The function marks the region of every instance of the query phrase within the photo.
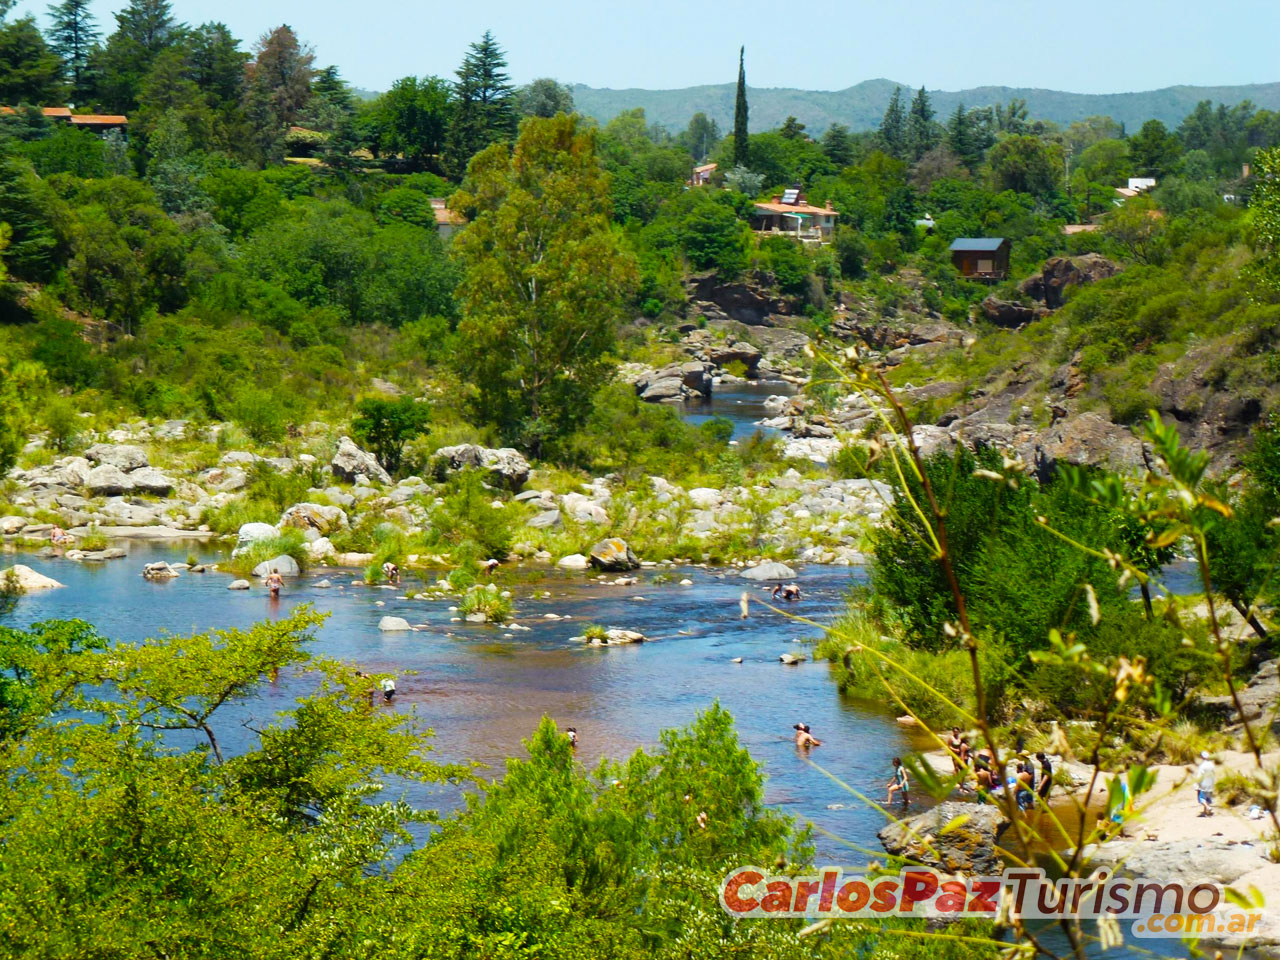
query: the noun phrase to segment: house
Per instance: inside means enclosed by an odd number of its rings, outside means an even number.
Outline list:
[[[1143,177],[1129,177],[1127,183],[1128,189],[1138,192],[1144,192],[1154,188],[1157,182],[1155,178]]]
[[[790,235],[802,241],[823,243],[830,242],[838,216],[829,200],[822,208],[809,204],[798,188],[792,188],[779,195],[774,195],[769,202],[756,201],[751,221],[752,229],[761,233]]]
[[[1008,274],[1011,247],[1011,242],[1006,238],[956,238],[949,247],[953,264],[963,277],[987,280],[1001,280]]]
[[[81,114],[71,114],[67,118],[72,126],[90,130],[102,137],[112,130],[117,130],[122,133],[126,132],[128,123],[127,117],[120,115]]]
[[[453,235],[458,229],[466,224],[465,217],[447,207],[447,202],[444,198],[432,197],[430,201],[435,218],[438,234],[442,240],[447,239]]]
[[[717,163],[708,163],[700,165],[694,167],[692,173],[691,177],[687,182],[689,186],[704,186],[710,184],[712,176],[718,168]]]

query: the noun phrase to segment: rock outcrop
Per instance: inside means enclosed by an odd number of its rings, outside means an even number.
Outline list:
[[[889,824],[879,831],[878,838],[889,854],[951,873],[982,875],[999,875],[1003,865],[996,846],[1002,833],[1010,823],[995,805],[947,801],[924,813]]]
[[[372,454],[361,449],[348,436],[339,438],[337,449],[330,465],[331,472],[337,479],[350,483],[357,483],[357,478],[364,477],[367,481],[391,485],[391,478]]]
[[[1047,260],[1041,272],[1025,279],[1019,288],[1022,293],[1052,309],[1057,309],[1063,305],[1066,293],[1070,288],[1115,276],[1123,269],[1117,264],[1096,252],[1073,257],[1052,257]]]
[[[492,449],[473,444],[465,444],[441,448],[434,454],[433,463],[439,473],[443,474],[464,469],[482,469],[488,473],[492,482],[510,490],[519,490],[529,478],[531,467],[522,454],[513,448],[502,448]]]
[[[32,569],[28,566],[17,564],[0,572],[0,586],[7,580],[15,581],[24,594],[51,589],[60,588],[65,585]]]

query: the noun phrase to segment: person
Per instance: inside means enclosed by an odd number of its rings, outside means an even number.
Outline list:
[[[1212,807],[1214,790],[1216,785],[1216,773],[1215,764],[1208,751],[1202,751],[1200,755],[1201,761],[1197,769],[1197,800],[1202,809],[1198,817],[1210,817],[1214,815]]]
[[[993,783],[991,773],[989,768],[985,766],[977,769],[976,774],[976,794],[977,802],[981,804],[987,804],[992,802],[991,795]]]
[[[71,535],[67,534],[60,526],[55,525],[50,534],[51,543],[54,545],[66,545],[72,543],[74,539]]]
[[[1035,790],[1042,800],[1047,801],[1051,793],[1053,772],[1052,765],[1044,752],[1037,752],[1035,756],[1040,765],[1040,778]]]
[[[578,745],[578,735],[575,727],[567,727],[567,734],[572,750],[576,752]]]
[[[1021,765],[1015,781],[1015,800],[1019,809],[1025,811],[1033,808],[1035,795],[1032,790],[1034,782],[1034,766],[1028,762]]]
[[[772,599],[777,599],[781,595],[782,600],[791,601],[795,601],[800,599],[801,595],[800,588],[795,583],[784,585],[778,583],[774,588],[771,595]]]
[[[1126,770],[1117,775],[1116,779],[1120,787],[1119,797],[1111,804],[1109,818],[1112,823],[1120,827],[1120,833],[1123,837],[1123,825],[1126,814],[1132,811],[1132,797]]]
[[[381,686],[384,702],[390,703],[396,695],[396,686],[394,678],[389,676],[385,678],[381,681]]]
[[[906,769],[900,757],[895,756],[892,760],[894,770],[893,777],[887,785],[888,792],[886,804],[891,802],[895,793],[900,793],[901,802],[905,807],[909,802],[909,783]]]
[[[382,566],[382,572],[385,579],[392,584],[398,584],[400,575],[398,566],[392,560],[387,560]]]
[[[961,735],[958,751],[959,760],[962,766],[967,768],[973,760],[972,748],[967,735]]]
[[[945,742],[945,746],[951,760],[953,767],[953,772],[959,774],[962,770],[964,765],[961,756],[961,750],[962,742],[959,728],[953,726],[949,736]]]
[[[271,599],[278,599],[283,583],[283,578],[274,567],[266,579],[266,585],[270,592]]]
[[[479,564],[480,568],[485,575],[491,577],[495,568],[500,565],[500,561],[494,558],[490,558]]]
[[[821,745],[821,742],[812,736],[808,725],[803,723],[796,723],[793,728],[796,732],[795,737],[795,743],[797,747],[805,749],[815,746]]]

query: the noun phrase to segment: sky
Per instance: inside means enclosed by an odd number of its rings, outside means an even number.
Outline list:
[[[1275,0],[1145,0],[1084,0],[1052,5],[1032,0],[938,0],[781,3],[758,0],[718,3],[665,0],[619,3],[608,0],[499,0],[399,3],[388,0],[172,0],[176,17],[191,24],[220,19],[248,44],[270,28],[286,22],[316,50],[316,65],[336,64],[349,83],[370,90],[385,90],[394,79],[410,74],[451,76],[469,44],[489,28],[507,52],[511,77],[519,84],[541,76],[598,87],[672,88],[734,81],[739,44],[746,44],[748,85],[836,91],[875,77],[947,91],[986,85],[1037,87],[1084,93],[1129,92],[1175,85],[1229,85],[1280,81],[1280,3]],[[115,27],[111,14],[126,5],[120,0],[95,0],[94,9],[105,36]],[[44,26],[45,1],[21,0],[12,16],[35,13]]]

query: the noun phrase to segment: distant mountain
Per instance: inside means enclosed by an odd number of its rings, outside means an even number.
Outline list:
[[[1133,132],[1148,119],[1156,118],[1175,128],[1201,99],[1233,105],[1247,99],[1259,107],[1280,110],[1280,83],[1214,87],[1178,86],[1144,92],[1108,94],[1080,94],[1042,89],[989,86],[960,91],[928,91],[939,119],[944,121],[960,102],[971,108],[1006,103],[1013,98],[1025,99],[1030,117],[1065,124],[1094,115],[1109,115]],[[753,132],[776,128],[790,115],[796,116],[815,135],[836,121],[858,131],[877,127],[897,83],[875,78],[840,91],[810,91],[781,88],[749,88],[750,126]],[[571,86],[577,110],[604,122],[626,109],[643,107],[648,118],[675,132],[684,128],[694,113],[702,110],[727,132],[732,123],[736,85],[730,83],[671,90],[613,89]],[[908,100],[914,92],[907,84],[900,84]]]

